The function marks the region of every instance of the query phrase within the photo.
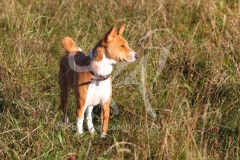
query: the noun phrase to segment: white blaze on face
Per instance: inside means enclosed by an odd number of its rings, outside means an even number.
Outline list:
[[[130,48],[129,47],[130,51],[131,59],[129,62],[133,62],[137,60],[138,58],[138,54]]]

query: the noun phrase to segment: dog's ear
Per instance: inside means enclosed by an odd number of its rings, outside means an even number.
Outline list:
[[[104,38],[105,42],[108,42],[112,40],[116,35],[117,34],[116,29],[116,25],[114,25],[106,34]]]
[[[118,31],[118,35],[121,35],[123,32],[125,28],[126,24],[123,24]]]

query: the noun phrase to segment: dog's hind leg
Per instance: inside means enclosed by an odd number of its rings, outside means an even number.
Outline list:
[[[61,107],[63,112],[64,118],[64,122],[65,124],[69,124],[69,119],[67,115],[68,101],[69,96],[70,92],[70,90],[68,87],[66,90],[65,88],[62,92],[61,90]]]
[[[67,73],[61,73],[61,70],[59,73],[59,83],[61,92],[60,94],[61,104],[61,108],[63,113],[64,119],[64,123],[68,124],[69,123],[69,119],[67,115],[68,100],[70,92],[70,88],[69,88],[67,79],[66,74]]]

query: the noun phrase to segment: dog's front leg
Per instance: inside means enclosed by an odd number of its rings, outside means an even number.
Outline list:
[[[95,129],[94,128],[92,120],[93,118],[93,114],[92,109],[93,111],[93,106],[89,106],[87,109],[87,118],[86,118],[87,120],[87,124],[89,132],[92,134],[96,133]]]
[[[108,124],[110,111],[110,107],[109,104],[110,106],[110,102],[111,101],[107,102],[102,105],[101,116],[101,129],[102,133],[101,134],[101,138],[106,138],[107,134]]]

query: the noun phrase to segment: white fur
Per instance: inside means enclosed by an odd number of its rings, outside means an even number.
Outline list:
[[[87,123],[88,129],[90,133],[95,133],[96,132],[93,125],[92,120],[94,116],[92,110],[93,110],[93,106],[89,106],[87,109],[87,116],[86,120],[87,118]]]
[[[92,116],[92,112],[93,106],[100,104],[102,105],[103,104],[108,101],[111,93],[111,87],[110,78],[107,79],[99,82],[96,82],[100,84],[96,85],[95,83],[90,84],[88,88],[87,97],[85,103],[84,110],[85,111],[86,107],[88,111],[87,116],[87,120],[88,130],[92,133],[96,132],[95,131],[92,121],[93,117]],[[81,122],[77,118],[77,133],[82,134],[83,122],[83,117]],[[84,112],[83,111],[83,114],[84,116]]]
[[[87,95],[86,102],[85,102],[87,106],[94,106],[98,104],[102,104],[108,101],[111,93],[111,87],[110,78],[107,79],[103,81],[98,82],[90,84],[88,90]],[[96,84],[97,83],[99,84]]]
[[[100,75],[104,76],[110,74],[111,74],[112,70],[113,70],[113,66],[112,65],[117,63],[117,61],[112,59],[107,58],[104,53],[103,55],[103,59],[101,61],[97,62],[93,61],[92,63],[97,66],[97,73]]]
[[[128,48],[132,51],[130,52],[131,58],[132,59],[128,62],[133,62],[137,60],[136,55],[138,54],[135,52],[130,48]]]
[[[76,121],[77,130],[77,134],[82,134],[83,132],[83,126],[84,116],[83,114],[82,118],[77,118]]]
[[[106,133],[102,133],[101,136],[101,138],[106,138],[107,136],[107,134]]]

